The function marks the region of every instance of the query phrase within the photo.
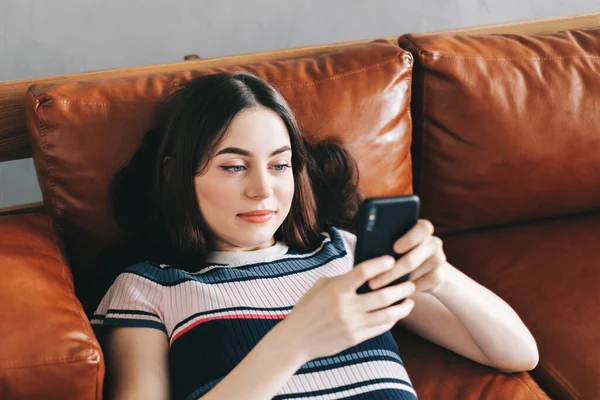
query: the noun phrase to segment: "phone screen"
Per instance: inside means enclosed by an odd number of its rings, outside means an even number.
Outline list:
[[[366,260],[386,255],[390,255],[397,259],[403,255],[393,252],[393,244],[417,224],[419,216],[420,202],[417,195],[402,195],[389,197],[369,198],[365,199],[359,207],[357,225],[357,242],[355,252],[354,264],[356,265]],[[356,291],[360,294],[371,291],[367,282]],[[408,280],[408,274],[387,285],[394,285]]]

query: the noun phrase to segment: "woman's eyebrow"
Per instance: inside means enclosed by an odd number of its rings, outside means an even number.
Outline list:
[[[234,154],[238,154],[244,156],[251,157],[252,153],[246,150],[240,148],[234,147],[228,147],[219,151],[215,156],[216,156],[227,153]],[[271,151],[270,157],[282,153],[286,151],[291,151],[291,147],[286,145],[272,152]]]

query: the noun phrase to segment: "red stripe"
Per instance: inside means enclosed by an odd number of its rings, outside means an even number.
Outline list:
[[[254,314],[249,314],[232,314],[216,316],[208,317],[197,320],[193,323],[189,325],[181,331],[171,339],[171,344],[181,336],[187,332],[191,329],[202,323],[208,322],[213,320],[236,319],[283,319],[289,314],[266,314],[262,315]]]

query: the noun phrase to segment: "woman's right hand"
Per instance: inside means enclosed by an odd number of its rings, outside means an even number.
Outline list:
[[[389,330],[401,319],[406,318],[413,309],[414,301],[408,297],[414,293],[415,285],[409,281],[363,294],[357,294],[356,290],[364,283],[394,266],[395,260],[390,256],[383,256],[360,263],[347,273],[333,277],[321,278],[308,290],[281,324],[288,328],[294,344],[302,354],[304,360],[309,361],[316,358],[330,356]],[[398,305],[392,305],[405,297],[407,299]]]

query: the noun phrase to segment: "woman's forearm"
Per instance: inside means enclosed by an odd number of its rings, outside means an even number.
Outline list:
[[[501,368],[520,370],[532,369],[538,363],[538,354],[536,342],[530,332],[516,313],[508,304],[492,292],[476,282],[454,267],[449,265],[448,272],[448,279],[432,294],[454,314],[466,328],[478,347],[491,362]],[[515,367],[515,359],[519,365]]]
[[[273,398],[276,394],[304,363],[308,361],[293,343],[294,333],[288,330],[285,319],[265,335],[240,363],[212,389],[208,393],[201,397],[202,400],[241,399],[248,399],[265,400]]]

